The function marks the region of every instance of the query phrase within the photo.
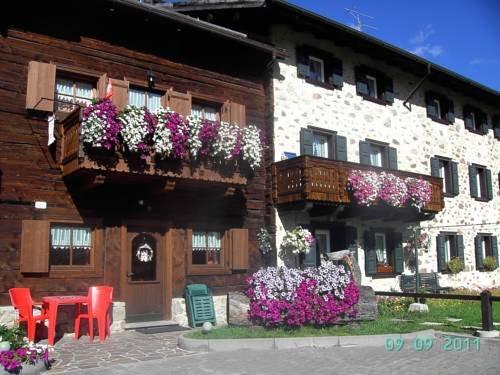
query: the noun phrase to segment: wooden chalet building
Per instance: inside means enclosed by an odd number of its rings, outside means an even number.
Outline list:
[[[214,119],[236,122],[241,126],[252,124],[268,133],[265,72],[271,61],[281,54],[270,45],[255,41],[243,34],[171,11],[129,0],[108,0],[77,2],[31,2],[28,11],[24,2],[11,2],[1,15],[0,60],[0,315],[3,323],[13,316],[7,289],[21,286],[30,288],[34,299],[44,295],[85,294],[89,286],[106,284],[114,287],[114,329],[121,329],[124,319],[176,319],[183,323],[186,319],[182,296],[187,283],[205,283],[214,290],[218,310],[222,311],[225,292],[243,287],[245,276],[266,262],[256,246],[256,230],[270,222],[270,155],[265,155],[265,165],[253,170],[223,170],[208,163],[160,163],[149,157],[144,160],[136,160],[120,150],[96,157],[88,155],[80,140],[81,108],[92,99],[104,97],[111,82],[113,103],[121,110],[130,103],[149,107],[167,106],[185,116],[194,112],[210,114]],[[149,262],[138,261],[137,250],[149,248]]]

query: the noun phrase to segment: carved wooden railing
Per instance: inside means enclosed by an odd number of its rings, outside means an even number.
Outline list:
[[[273,179],[273,200],[278,204],[300,201],[328,202],[342,204],[351,204],[351,197],[346,188],[349,174],[353,169],[364,170],[372,170],[378,172],[386,171],[402,178],[410,177],[421,178],[431,183],[432,189],[432,199],[423,209],[428,212],[440,212],[444,207],[444,199],[442,189],[442,178],[396,170],[388,170],[383,168],[363,165],[355,163],[338,161],[309,156],[298,157],[274,163],[272,167]]]
[[[129,158],[123,151],[105,151],[95,150],[90,152],[84,148],[80,140],[81,111],[74,111],[63,120],[61,131],[62,138],[60,163],[63,176],[92,173],[105,176],[109,174],[127,176],[126,177],[146,175],[160,177],[165,177],[169,180],[176,179],[195,180],[235,185],[247,185],[247,178],[236,168],[227,168],[215,167],[207,162],[191,163],[186,161],[180,162],[170,160],[159,161],[152,155],[147,156],[144,161],[137,158]]]

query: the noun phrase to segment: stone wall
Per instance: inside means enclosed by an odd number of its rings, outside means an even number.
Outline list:
[[[440,275],[442,286],[463,287],[500,287],[500,269],[493,272],[480,272],[475,269],[474,238],[478,233],[489,233],[500,237],[500,225],[452,227],[456,225],[476,223],[500,223],[499,173],[500,157],[500,141],[495,139],[491,128],[487,135],[474,134],[465,129],[462,113],[463,104],[474,105],[487,113],[491,123],[491,116],[497,114],[498,110],[447,88],[438,86],[428,81],[417,91],[411,100],[411,111],[403,106],[403,102],[421,78],[404,72],[397,68],[353,51],[346,47],[339,47],[326,40],[318,40],[308,33],[299,33],[280,25],[273,28],[273,43],[289,52],[290,57],[276,64],[274,74],[274,136],[275,160],[279,161],[284,152],[293,152],[300,156],[300,128],[310,126],[336,131],[340,135],[347,137],[348,161],[359,162],[359,141],[367,138],[385,142],[398,149],[398,169],[430,175],[430,158],[436,155],[450,158],[458,163],[460,195],[445,199],[445,209],[432,220],[422,223],[423,227],[450,226],[426,230],[432,239],[430,250],[419,254],[419,269],[423,272],[437,271],[436,247],[435,238],[440,231],[456,232],[464,236],[466,270],[457,275]],[[344,87],[340,90],[327,89],[308,83],[297,77],[295,44],[308,44],[332,53],[343,61]],[[382,105],[365,100],[356,94],[354,66],[363,64],[384,72],[393,79],[395,99],[393,105]],[[453,125],[445,125],[431,120],[426,116],[425,95],[426,90],[434,90],[447,96],[454,101],[456,119]],[[488,202],[480,202],[470,197],[468,167],[472,163],[483,165],[491,169],[494,199]],[[276,220],[278,249],[285,229],[290,229],[297,224],[308,224],[310,220],[306,211],[288,212],[276,210]],[[375,290],[388,290],[399,287],[397,278],[375,279],[363,276],[363,284],[373,286]],[[364,270],[364,255],[361,239],[363,228],[366,224],[358,220],[348,224],[358,226],[359,246],[358,254],[360,265]],[[388,226],[385,222],[375,223],[369,225]],[[405,273],[412,273],[407,267]],[[323,218],[326,222],[331,218]]]

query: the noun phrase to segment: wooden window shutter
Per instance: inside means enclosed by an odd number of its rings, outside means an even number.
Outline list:
[[[325,54],[324,58],[325,66],[325,79],[327,83],[333,86],[338,89],[341,89],[343,86],[343,72],[342,61],[329,54]]]
[[[393,232],[393,236],[394,256],[394,272],[397,273],[402,273],[404,270],[404,255],[402,243],[402,234],[398,232],[394,233]]]
[[[452,100],[448,100],[448,106],[446,116],[446,118],[450,123],[454,123],[455,117],[454,108],[454,104]]]
[[[308,56],[306,48],[302,47],[297,47],[296,50],[297,76],[301,78],[309,78],[310,73],[309,56]]]
[[[396,170],[398,169],[397,154],[397,149],[392,147],[388,147],[388,165],[389,169]]]
[[[465,266],[464,251],[464,242],[463,235],[457,235],[456,238],[457,252],[458,256],[464,264]]]
[[[492,177],[491,170],[487,169],[485,169],[486,187],[486,197],[488,200],[492,200],[493,198],[493,194]]]
[[[394,95],[393,82],[392,78],[385,76],[382,77],[383,89],[382,96],[386,103],[391,104],[394,102]]]
[[[377,263],[375,247],[375,243],[374,232],[365,232],[364,235],[365,262],[365,274],[368,276],[376,275],[377,271]]]
[[[244,105],[230,101],[230,122],[233,123],[237,124],[240,128],[242,128],[246,126],[246,109],[245,105]]]
[[[185,117],[191,115],[192,103],[192,97],[190,93],[185,93],[177,92],[171,89],[167,91],[168,93],[167,99],[169,108],[174,111]]]
[[[427,93],[426,96],[426,97],[427,117],[436,117],[437,115],[437,110],[434,101],[434,97],[431,93]]]
[[[231,102],[228,100],[223,103],[221,110],[221,121],[224,122],[230,122],[231,118],[230,114],[231,112]]]
[[[487,118],[487,114],[483,112],[478,112],[478,128],[484,135],[488,134],[489,127],[488,124]]]
[[[439,159],[437,158],[433,158],[433,156],[430,160],[431,172],[431,176],[438,177],[440,177],[440,166]]]
[[[49,257],[50,225],[49,221],[41,220],[23,220],[22,225],[21,242],[20,273],[45,273],[49,272]]]
[[[106,96],[108,80],[107,74],[104,74],[100,76],[97,83],[97,98],[100,99],[104,98]]]
[[[360,141],[359,144],[360,163],[364,165],[369,165],[371,164],[370,153],[370,145],[368,142],[364,141]]]
[[[438,235],[436,239],[437,249],[438,271],[439,272],[447,271],[446,270],[446,254],[445,243],[445,239],[444,235],[440,234],[441,235]]]
[[[497,236],[492,236],[491,239],[492,255],[496,260],[497,267],[498,267],[500,263],[499,264],[498,247],[498,241]]]
[[[456,162],[451,161],[450,164],[451,171],[452,185],[452,194],[457,195],[459,195],[459,187],[458,168],[458,163]]]
[[[301,128],[300,133],[300,154],[303,155],[313,155],[313,132],[310,130],[305,128]]]
[[[500,141],[500,117],[494,117],[492,121],[493,122],[494,134],[495,138],[499,139]]]
[[[477,176],[476,178],[477,172],[477,168],[473,166],[469,166],[469,175],[470,189],[470,193],[471,197],[477,198],[478,197],[478,193]]]
[[[234,229],[230,229],[230,240],[232,255],[232,270],[248,270],[248,229],[232,228]]]
[[[336,159],[340,161],[347,161],[347,140],[345,136],[341,136],[337,135],[335,138],[335,143]]]
[[[478,269],[478,270],[483,268],[483,264],[482,245],[482,236],[476,236],[474,239],[475,251],[476,265],[476,269]]]
[[[356,84],[356,90],[358,95],[366,96],[369,95],[368,84],[366,80],[366,73],[361,67],[357,67],[355,70]]]
[[[115,105],[119,111],[124,109],[128,103],[128,96],[129,82],[124,80],[120,80],[109,78],[112,88],[112,98],[111,96],[112,101]]]
[[[474,128],[473,120],[471,114],[471,110],[469,107],[465,106],[463,108],[463,115],[465,127],[466,129],[473,130]]]
[[[42,111],[53,112],[54,106],[55,85],[56,75],[56,64],[50,64],[34,61],[30,61],[28,67],[28,76],[26,94],[26,109]]]

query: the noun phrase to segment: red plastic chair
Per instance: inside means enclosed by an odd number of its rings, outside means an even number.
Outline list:
[[[93,323],[94,319],[97,319],[98,325],[99,338],[101,342],[105,340],[106,332],[110,337],[110,322],[109,311],[112,300],[113,288],[109,286],[94,286],[89,288],[87,309],[86,313],[81,311],[81,306],[78,304],[75,321],[75,334],[74,338],[78,339],[80,335],[80,323],[81,319],[88,319],[88,330],[90,342],[93,342],[94,332],[94,327]]]
[[[33,302],[29,288],[10,288],[9,293],[12,305],[18,312],[20,322],[26,321],[28,338],[30,342],[34,342],[35,338],[36,328],[36,323],[42,323],[48,318],[42,303],[37,302]],[[40,305],[42,306],[40,315],[33,315],[33,309]]]

